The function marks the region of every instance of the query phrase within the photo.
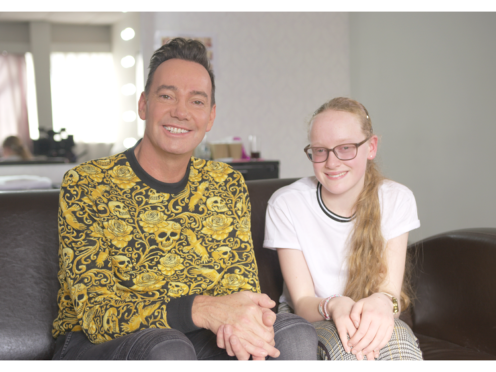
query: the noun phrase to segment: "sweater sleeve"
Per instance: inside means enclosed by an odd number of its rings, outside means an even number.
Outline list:
[[[134,285],[120,285],[130,279],[129,275],[134,269],[130,259],[123,255],[109,255],[110,241],[113,247],[125,248],[133,237],[133,229],[125,220],[114,218],[102,223],[98,217],[101,212],[102,205],[94,202],[99,197],[86,186],[70,179],[78,174],[66,174],[60,193],[58,222],[59,226],[59,259],[60,265],[59,280],[61,284],[59,295],[59,316],[54,323],[54,337],[68,330],[83,330],[92,343],[100,343],[146,328],[154,327],[161,328],[171,328],[167,322],[167,310],[164,289],[165,282],[151,272],[141,274],[134,278]]]

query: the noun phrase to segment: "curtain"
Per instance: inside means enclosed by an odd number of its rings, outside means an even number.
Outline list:
[[[32,146],[29,132],[29,128],[27,108],[27,99],[26,66],[24,54],[20,55],[3,53],[0,56],[0,141],[2,142],[8,136],[15,135],[19,137],[28,147]]]

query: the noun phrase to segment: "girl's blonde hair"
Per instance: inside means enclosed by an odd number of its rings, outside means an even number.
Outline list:
[[[10,136],[4,139],[2,146],[4,148],[8,148],[16,154],[22,158],[22,160],[28,160],[32,159],[32,156],[29,150],[23,144],[19,137],[15,136]]]
[[[355,223],[349,238],[348,276],[344,294],[356,301],[369,296],[374,293],[378,292],[386,277],[388,269],[385,251],[385,242],[381,229],[381,210],[379,201],[378,190],[384,178],[380,172],[374,160],[368,159],[365,176],[364,186],[354,206],[355,213],[354,217]],[[370,117],[365,107],[360,103],[349,98],[337,97],[323,104],[312,116],[309,126],[309,137],[314,117],[323,112],[330,110],[349,112],[355,115],[359,118],[364,135],[368,138],[374,134]],[[409,280],[409,265],[407,263],[400,297],[401,303],[401,309],[405,310],[411,302],[411,286]]]

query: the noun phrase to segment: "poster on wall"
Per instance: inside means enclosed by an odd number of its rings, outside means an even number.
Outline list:
[[[155,38],[155,50],[168,42],[172,39],[178,37],[182,37],[188,39],[198,40],[204,44],[207,50],[207,56],[211,64],[212,68],[215,73],[215,58],[216,54],[214,50],[215,45],[216,45],[214,37],[211,35],[199,33],[189,33],[174,31],[163,31],[158,30],[160,31],[156,31]]]

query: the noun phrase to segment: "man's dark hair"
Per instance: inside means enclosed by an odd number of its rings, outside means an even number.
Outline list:
[[[215,105],[215,90],[214,75],[209,61],[207,55],[206,47],[200,41],[181,38],[175,38],[166,44],[165,44],[155,51],[150,60],[149,69],[150,68],[145,87],[145,93],[148,95],[152,82],[154,73],[160,64],[170,59],[180,59],[195,62],[203,66],[208,72],[211,82],[212,87],[211,96],[211,105]]]

